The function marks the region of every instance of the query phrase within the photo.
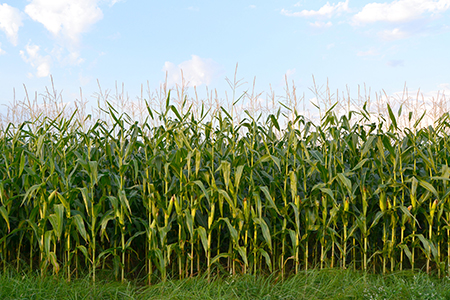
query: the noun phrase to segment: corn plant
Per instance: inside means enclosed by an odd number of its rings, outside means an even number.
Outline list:
[[[43,277],[53,273],[68,279],[88,271],[94,283],[98,279],[98,270],[111,271],[118,280],[144,275],[149,285],[160,280],[206,275],[209,279],[215,274],[246,274],[275,273],[282,277],[313,267],[352,268],[387,273],[406,268],[436,271],[439,275],[450,274],[450,205],[449,168],[450,148],[448,115],[443,115],[432,128],[419,128],[417,121],[412,128],[400,129],[396,120],[402,115],[387,107],[388,119],[380,117],[376,124],[365,109],[340,116],[330,107],[323,116],[320,124],[314,124],[288,107],[263,117],[249,113],[239,122],[226,109],[196,113],[183,101],[179,107],[172,106],[170,92],[160,112],[147,105],[147,119],[142,123],[135,122],[127,113],[119,113],[112,104],[103,109],[109,120],[97,120],[86,128],[86,120],[76,120],[76,112],[68,117],[61,115],[52,120],[42,116],[21,124],[10,124],[0,131],[0,261],[3,271],[9,266],[38,270]]]

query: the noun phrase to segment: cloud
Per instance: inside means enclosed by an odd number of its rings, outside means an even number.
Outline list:
[[[310,26],[316,28],[320,29],[324,28],[328,28],[332,26],[332,22],[329,21],[325,23],[326,22],[317,21],[313,23],[309,23]]]
[[[51,56],[61,64],[61,66],[72,65],[72,66],[77,65],[79,65],[84,62],[84,59],[80,57],[80,52],[76,50],[71,49],[67,49],[63,47],[59,46],[55,46],[52,50],[51,52]]]
[[[362,10],[353,17],[353,22],[357,25],[376,22],[380,21],[396,23],[411,21],[420,18],[423,14],[428,13],[434,14],[443,12],[450,8],[450,0],[441,0],[437,1],[431,0],[397,0],[390,3],[370,3],[364,6]]]
[[[378,33],[378,34],[382,39],[387,40],[397,40],[406,38],[410,35],[408,32],[404,31],[399,28],[395,28],[391,30],[385,30]]]
[[[110,7],[117,3],[124,1],[125,0],[111,0],[110,3]]]
[[[282,9],[281,13],[287,16],[304,17],[319,17],[330,18],[335,15],[337,15],[343,12],[347,12],[349,11],[349,7],[348,6],[349,0],[344,1],[346,2],[339,2],[336,4],[333,3],[331,6],[329,2],[328,2],[318,10],[303,10],[299,12],[295,12],[293,13],[287,10],[283,9]],[[298,6],[298,3],[295,5]]]
[[[94,24],[103,18],[103,14],[101,10],[97,5],[97,0],[79,0],[75,1],[71,0],[31,0],[31,3],[25,7],[25,12],[34,20],[44,25],[44,27],[56,37],[63,37],[74,43],[78,43],[81,34],[87,31]],[[113,1],[112,4],[113,4],[118,1]]]
[[[0,5],[0,28],[6,35],[11,43],[15,46],[17,45],[19,27],[23,26],[21,12],[16,8],[12,7],[5,3],[5,4]]]
[[[391,60],[387,62],[387,65],[391,67],[403,67],[404,65],[404,61],[402,60]]]
[[[26,52],[21,50],[20,54],[23,60],[28,63],[33,67],[36,68],[36,77],[46,77],[50,75],[51,58],[49,55],[45,56],[41,56],[39,53],[40,47],[37,45],[32,45],[29,42],[25,48]]]
[[[446,94],[450,94],[450,83],[443,83],[438,85],[439,90],[445,92]]]
[[[162,71],[168,73],[168,84],[170,85],[179,84],[180,86],[182,80],[181,71],[183,72],[183,76],[186,82],[191,86],[209,85],[214,78],[222,71],[219,65],[211,59],[204,59],[196,55],[192,55],[192,59],[185,61],[181,63],[177,66],[173,63],[168,61],[164,64]]]
[[[256,5],[249,5],[249,8],[254,9],[256,8]]]
[[[1,47],[1,42],[0,44],[0,55],[2,55],[6,53]]]

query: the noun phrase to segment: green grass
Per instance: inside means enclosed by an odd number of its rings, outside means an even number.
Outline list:
[[[441,279],[419,272],[413,273],[409,271],[387,275],[371,274],[346,270],[338,270],[328,269],[303,272],[282,281],[276,276],[255,276],[251,275],[223,278],[215,278],[209,284],[205,278],[198,278],[179,280],[171,280],[147,287],[141,282],[133,282],[119,283],[104,278],[99,280],[94,287],[88,277],[75,280],[69,283],[62,279],[55,277],[49,277],[41,278],[38,273],[20,274],[13,271],[9,271],[0,275],[0,299],[97,299],[312,299],[450,299],[450,280],[446,278]]]

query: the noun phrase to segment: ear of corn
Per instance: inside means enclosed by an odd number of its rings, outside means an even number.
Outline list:
[[[149,284],[157,278],[162,280],[207,274],[208,278],[215,272],[244,273],[276,272],[282,276],[312,267],[335,267],[382,271],[423,268],[450,273],[450,187],[448,123],[445,115],[431,128],[400,130],[389,106],[390,127],[363,125],[368,120],[364,114],[356,121],[354,112],[340,118],[330,109],[316,126],[296,114],[283,130],[279,123],[280,114],[269,115],[266,121],[249,117],[237,124],[226,110],[218,111],[207,121],[198,121],[190,111],[183,113],[171,105],[168,97],[165,111],[159,114],[148,107],[149,118],[161,124],[153,127],[134,123],[127,114],[119,115],[111,105],[108,111],[112,126],[100,120],[86,130],[77,120],[60,116],[53,120],[42,118],[17,126],[10,124],[0,132],[0,264],[3,269],[9,264],[22,268],[39,269],[42,275],[62,272],[68,281],[82,270],[89,270],[94,282],[99,269],[113,270],[117,278],[147,275]]]

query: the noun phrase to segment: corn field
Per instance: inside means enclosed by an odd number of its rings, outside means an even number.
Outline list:
[[[158,126],[135,122],[126,114],[120,114],[110,105],[107,112],[113,123],[99,120],[86,129],[73,117],[42,118],[16,125],[11,123],[0,131],[0,268],[37,269],[42,275],[59,274],[68,280],[88,271],[94,283],[100,271],[112,271],[117,280],[137,277],[146,278],[149,284],[161,280],[220,274],[244,274],[275,273],[282,277],[312,268],[351,268],[385,273],[405,269],[433,271],[441,276],[450,275],[450,147],[448,114],[442,116],[432,127],[419,128],[419,119],[412,128],[399,129],[395,114],[388,105],[389,117],[373,123],[366,109],[338,117],[331,108],[317,125],[297,114],[284,126],[280,126],[280,111],[262,120],[249,115],[237,124],[224,108],[208,117],[205,112],[196,117],[188,110],[181,112],[171,104],[168,96],[165,111],[159,113],[148,107],[147,120],[158,120]]]

